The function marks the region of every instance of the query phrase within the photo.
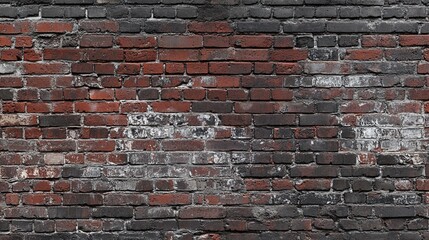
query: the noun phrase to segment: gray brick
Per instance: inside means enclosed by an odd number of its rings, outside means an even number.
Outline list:
[[[359,18],[360,14],[360,9],[357,7],[341,7],[339,10],[339,16],[342,18]]]
[[[229,9],[229,18],[234,19],[243,18],[245,18],[249,17],[249,8],[247,7],[233,7]]]
[[[338,50],[336,49],[329,49],[323,48],[319,48],[317,49],[311,49],[309,55],[309,59],[315,61],[334,61],[338,60]]]
[[[149,7],[132,7],[130,10],[130,14],[132,18],[149,18],[151,17],[151,13],[152,9]]]
[[[407,17],[412,18],[425,18],[427,15],[427,11],[426,7],[409,7],[407,11]]]
[[[400,18],[404,17],[405,13],[405,9],[401,8],[394,7],[392,8],[384,8],[383,11],[383,18]]]
[[[336,46],[337,42],[337,37],[334,35],[330,36],[319,36],[317,39],[317,46],[320,47],[332,47]]]
[[[293,23],[291,22],[287,22],[283,24],[283,31],[289,33],[316,33],[325,32],[326,28],[326,22],[319,21],[317,22],[297,22]]]
[[[175,12],[175,8],[169,7],[156,7],[155,9],[154,7],[153,13],[155,18],[174,18],[176,13]]]
[[[188,6],[184,7],[179,7],[176,9],[176,13],[178,18],[182,18],[186,19],[195,18],[198,16],[197,9],[196,7],[191,6]]]
[[[377,6],[383,6],[385,0],[347,0],[346,3],[346,4],[351,5],[360,5]]]
[[[22,18],[29,17],[38,16],[39,14],[39,6],[37,5],[27,5],[29,6],[24,6],[19,8],[19,11],[18,16]]]
[[[95,0],[54,0],[54,4],[68,5],[72,5],[74,4],[78,5],[87,4],[94,4],[95,2]]]
[[[127,18],[129,14],[129,9],[127,7],[121,6],[114,6],[116,7],[111,7],[107,8],[107,16],[110,18]]]
[[[266,33],[275,33],[279,32],[280,28],[280,23],[278,22],[238,22],[237,25],[237,31],[243,33],[257,33],[261,32]]]
[[[269,5],[302,5],[304,1],[305,0],[262,0],[262,4]]]
[[[315,15],[316,8],[312,7],[296,7],[295,10],[295,17],[298,18],[303,18],[301,17],[308,18],[313,18]]]
[[[83,8],[76,7],[73,7],[69,8],[65,8],[64,11],[64,16],[67,18],[84,18],[85,16],[85,9]]]
[[[310,5],[344,5],[346,2],[346,0],[305,0],[305,4]]]
[[[125,0],[125,3],[132,4],[156,4],[161,3],[161,0]]]
[[[269,8],[263,8],[257,7],[259,8],[251,8],[249,9],[249,13],[250,17],[257,18],[270,18],[271,14],[271,9]]]
[[[13,93],[11,89],[0,89],[0,100],[12,100],[13,98]]]
[[[299,48],[310,48],[314,47],[314,41],[313,37],[309,36],[299,36],[295,38],[295,46]]]
[[[132,218],[133,216],[133,208],[131,207],[97,207],[93,212],[93,217],[98,218],[105,218],[103,217],[112,218]]]
[[[382,218],[395,218],[412,217],[416,216],[416,211],[414,207],[393,206],[392,206],[382,206],[375,208],[375,215]]]
[[[315,15],[316,17],[335,18],[337,15],[337,8],[335,7],[319,7],[315,9],[317,10],[316,11]]]
[[[41,9],[41,13],[42,17],[49,18],[60,18],[64,16],[64,8],[60,7],[44,7]]]
[[[420,25],[416,22],[400,22],[397,21],[393,22],[379,22],[379,23],[375,25],[375,30],[372,32],[383,33],[418,33],[418,25]]]
[[[292,8],[275,8],[273,11],[273,17],[276,18],[282,18],[280,19],[288,18],[292,18],[294,13]]]
[[[9,18],[16,18],[18,15],[18,9],[15,7],[0,7],[0,17]]]
[[[349,22],[328,22],[327,25],[327,30],[328,32],[339,33],[369,33],[372,31],[367,21],[351,21]]]
[[[89,218],[91,214],[90,209],[91,208],[85,207],[76,207],[69,206],[65,207],[52,207],[48,209],[48,212],[49,218],[53,218],[72,219],[84,219]]]
[[[141,27],[140,23],[134,22],[124,21],[120,21],[119,24],[119,31],[125,33],[139,33],[141,31]]]
[[[103,7],[90,7],[86,10],[88,10],[88,18],[105,18],[107,14],[107,12],[105,8]]]
[[[259,0],[242,0],[242,3],[246,5],[250,5],[255,4],[259,2]]]
[[[182,33],[186,31],[186,25],[184,22],[158,21],[147,21],[144,28],[146,33]]]
[[[359,45],[359,36],[355,35],[344,35],[339,37],[338,44],[340,47],[344,47],[357,46]]]
[[[198,10],[198,19],[201,20],[209,21],[224,20],[228,18],[229,14],[228,7],[226,6],[216,5],[208,6],[210,5],[206,5],[203,7],[199,7]]]
[[[360,16],[366,18],[376,18],[381,17],[382,13],[382,11],[381,7],[362,7],[360,11]]]
[[[422,34],[425,33],[429,33],[429,23],[425,23],[423,24],[422,25],[420,31]]]

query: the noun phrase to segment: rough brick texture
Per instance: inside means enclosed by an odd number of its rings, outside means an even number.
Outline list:
[[[350,239],[428,239],[429,169],[429,46],[428,0],[0,0],[0,239],[26,240],[51,239],[123,240],[128,239],[201,240]]]

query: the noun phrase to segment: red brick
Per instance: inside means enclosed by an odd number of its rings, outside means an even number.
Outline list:
[[[10,47],[12,46],[12,42],[11,37],[1,36],[0,37],[0,47]]]
[[[165,66],[165,73],[170,74],[183,74],[185,72],[185,68],[183,63],[166,63]]]
[[[0,77],[0,87],[6,88],[9,87],[22,87],[23,85],[22,79],[19,77]]]
[[[103,89],[99,90],[90,90],[90,99],[93,100],[113,100],[114,98],[114,93],[113,89]]]
[[[26,74],[64,74],[69,73],[70,69],[69,65],[68,64],[60,63],[24,63],[23,66],[23,73]]]
[[[208,63],[188,63],[187,62],[186,67],[187,74],[193,75],[194,74],[207,74],[208,72]]]
[[[367,61],[380,60],[383,56],[383,51],[379,49],[354,49],[352,50],[347,50],[346,53],[345,59],[350,60],[356,60]]]
[[[429,89],[413,89],[409,90],[409,98],[413,100],[423,100],[428,101],[429,99]]]
[[[206,90],[204,89],[184,89],[183,92],[184,99],[189,100],[203,100],[205,98],[206,94]]]
[[[296,74],[301,74],[303,70],[302,66],[298,64],[294,63],[277,63],[275,64],[276,74],[283,74],[287,75]]]
[[[125,103],[121,103],[121,113],[142,112],[146,112],[148,108],[148,104],[144,102],[123,102]]]
[[[267,61],[269,57],[269,53],[267,49],[236,49],[234,52],[233,56],[233,60],[238,61]]]
[[[273,63],[257,62],[255,63],[254,72],[256,74],[272,74],[274,70],[274,65]]]
[[[284,61],[291,62],[303,60],[307,59],[308,51],[306,50],[290,49],[286,49],[288,50],[276,50],[272,51],[270,59],[274,61]]]
[[[43,56],[42,52],[37,50],[31,49],[24,49],[24,60],[27,61],[33,61],[33,62],[42,60]]]
[[[111,35],[99,35],[85,34],[87,35],[83,35],[80,40],[80,46],[83,47],[93,47],[97,48],[104,47],[102,48],[108,47],[112,47],[113,45],[113,36]]]
[[[277,48],[293,48],[294,46],[294,37],[292,36],[278,36],[274,37],[274,47]]]
[[[209,35],[205,35],[203,39],[204,47],[212,47],[225,48],[231,46],[231,37],[229,36],[210,35]]]
[[[21,47],[28,48],[33,46],[32,37],[28,36],[19,36],[15,38],[15,47]]]
[[[144,63],[143,66],[143,73],[146,74],[162,74],[164,70],[164,64],[162,63],[152,63],[148,62],[150,63]]]
[[[249,36],[243,35],[245,36],[234,36],[233,40],[235,45],[239,47],[246,48],[269,48],[272,46],[273,42],[273,38],[272,36],[264,35],[253,36]]]
[[[75,106],[76,112],[118,112],[119,110],[119,103],[117,102],[75,102]]]
[[[38,33],[62,33],[71,32],[73,29],[73,24],[68,22],[37,22],[35,26],[35,31]]]
[[[117,38],[116,39],[116,44],[123,48],[152,48],[156,46],[156,41],[155,37],[145,37],[127,36],[121,36]]]
[[[362,38],[361,42],[363,47],[394,47],[397,45],[396,38],[394,35],[363,35]]]
[[[8,61],[17,61],[22,59],[23,55],[23,51],[19,49],[5,49],[1,51],[1,60]]]
[[[56,194],[35,193],[34,193],[30,194],[23,194],[22,199],[23,204],[28,205],[59,205],[62,201],[62,199],[60,195]]]
[[[94,63],[95,73],[97,73],[99,75],[113,75],[115,72],[115,66],[113,64],[105,63],[96,63],[95,65]]]
[[[190,204],[191,200],[191,195],[187,194],[176,193],[172,194],[167,193],[165,194],[150,194],[149,197],[149,205],[183,205]]]
[[[429,44],[429,36],[425,35],[403,35],[399,36],[399,44],[402,46],[428,46]]]
[[[230,62],[210,62],[209,65],[209,72],[213,74],[250,74],[252,70],[252,63],[248,63]]]
[[[204,150],[204,143],[203,141],[193,140],[165,140],[163,141],[162,142],[162,149],[165,151],[200,151]]]
[[[84,52],[86,52],[86,60],[93,61],[109,62],[114,61],[123,61],[124,59],[124,51],[120,49],[88,49]]]
[[[30,22],[26,21],[17,21],[15,22],[4,22],[0,23],[0,34],[14,34],[25,33],[29,33],[31,29],[30,24]]]
[[[190,22],[188,25],[188,29],[190,32],[203,33],[229,33],[234,31],[228,22]]]
[[[159,51],[159,60],[164,61],[180,61],[178,62],[185,61],[198,61],[199,59],[199,51],[197,50],[185,50],[179,49],[181,50],[171,49],[162,49],[160,50]]]
[[[153,61],[157,59],[157,54],[155,50],[127,50],[124,52],[125,56],[125,61],[132,62],[144,62]]]
[[[125,115],[114,115],[111,114],[107,115],[86,115],[84,118],[84,125],[89,126],[126,126],[128,123],[127,116]]]
[[[140,74],[140,64],[124,63],[125,64],[120,64],[116,70],[117,74],[133,75],[137,75]]]

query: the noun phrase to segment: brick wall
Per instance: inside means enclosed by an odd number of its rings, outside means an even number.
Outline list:
[[[86,239],[91,240],[158,239],[172,240],[269,239],[428,239],[429,197],[428,163],[429,133],[429,72],[429,29],[427,0],[0,0],[0,239]]]

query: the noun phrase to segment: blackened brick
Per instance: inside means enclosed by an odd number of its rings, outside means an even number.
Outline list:
[[[243,33],[260,33],[258,32],[265,33],[276,33],[280,31],[280,23],[278,22],[238,22],[237,25],[237,31]]]
[[[80,121],[81,117],[78,115],[49,115],[51,116],[45,115],[47,116],[40,116],[39,119],[39,125],[42,127],[51,127],[70,126],[80,126]]]
[[[132,218],[133,216],[133,208],[131,207],[97,207],[97,208],[93,210],[93,217],[98,218]]]

